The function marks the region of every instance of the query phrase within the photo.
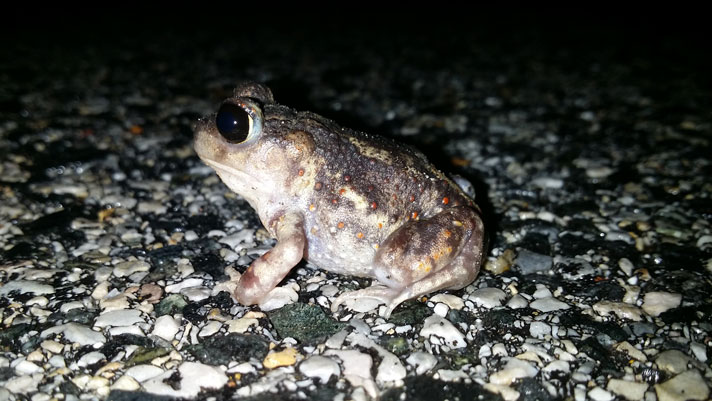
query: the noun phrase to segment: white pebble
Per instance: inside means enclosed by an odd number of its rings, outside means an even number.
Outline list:
[[[506,298],[506,294],[502,290],[495,288],[482,288],[475,291],[467,297],[471,300],[477,305],[489,309],[496,307],[501,305],[502,301]]]
[[[691,342],[690,345],[690,349],[695,357],[700,361],[700,362],[705,363],[707,362],[707,358],[706,347],[702,344],[695,342]]]
[[[548,297],[552,297],[553,295],[551,292],[545,285],[541,284],[536,284],[536,289],[533,295],[534,299],[539,299]]]
[[[105,358],[105,355],[97,351],[93,351],[83,355],[76,363],[77,366],[82,367],[86,367],[90,365],[94,364],[100,361]]]
[[[177,293],[186,288],[201,286],[203,286],[203,280],[199,278],[191,278],[183,280],[177,283],[172,284],[165,287],[165,291],[168,293]]]
[[[221,329],[222,323],[217,321],[210,321],[202,328],[198,334],[199,337],[207,337],[212,335],[216,333]]]
[[[294,289],[289,286],[283,286],[281,287],[277,287],[271,290],[259,305],[261,310],[268,311],[278,309],[286,305],[295,303],[298,299],[298,293]]]
[[[594,168],[590,168],[586,169],[586,173],[589,178],[598,179],[607,177],[615,171],[609,167],[592,167]]]
[[[613,400],[614,396],[614,395],[600,387],[597,386],[588,392],[588,396],[594,401],[608,401]]]
[[[682,297],[681,294],[665,292],[650,292],[645,294],[642,308],[649,316],[658,316],[662,313],[670,309],[675,308],[680,305]]]
[[[433,312],[437,315],[442,317],[446,317],[448,313],[449,309],[449,308],[446,304],[442,303],[437,303],[433,309]]]
[[[506,306],[512,309],[519,309],[524,308],[528,306],[528,301],[520,294],[516,294],[507,302]]]
[[[408,364],[415,367],[416,374],[419,375],[425,374],[437,364],[437,358],[433,355],[426,352],[418,351],[411,354],[406,360]]]
[[[125,277],[129,276],[134,273],[139,272],[145,272],[150,270],[150,264],[144,261],[140,260],[132,260],[123,262],[116,265],[113,270],[114,277]]]
[[[189,301],[195,302],[199,302],[206,299],[210,296],[212,291],[209,288],[200,286],[202,287],[193,287],[182,289],[180,292],[180,294],[185,296]]]
[[[37,391],[39,383],[44,379],[44,375],[40,373],[30,375],[22,375],[9,378],[4,384],[4,388],[15,394],[25,394]]]
[[[127,375],[139,382],[144,382],[155,377],[164,373],[164,370],[159,367],[153,365],[145,364],[140,364],[132,367],[126,370],[125,375]]]
[[[423,326],[420,332],[420,335],[427,338],[434,336],[443,340],[444,344],[452,348],[463,348],[467,346],[464,335],[447,320],[437,315],[432,315],[425,319]]]
[[[569,309],[570,307],[567,303],[560,301],[553,297],[544,297],[534,301],[530,304],[531,308],[539,310],[543,312],[550,312],[552,311]]]
[[[64,346],[64,345],[58,342],[51,340],[45,340],[40,344],[42,349],[43,349],[50,352],[55,354],[59,354],[63,352]]]
[[[102,313],[95,321],[95,327],[122,326],[128,326],[140,323],[146,323],[141,316],[141,311],[134,309],[125,309],[121,310],[114,310]]]
[[[463,299],[455,295],[449,294],[439,293],[441,294],[437,294],[430,298],[430,302],[431,301],[435,303],[443,303],[447,305],[451,309],[456,310],[460,310],[464,307],[464,303]]]
[[[634,382],[618,379],[610,379],[607,385],[608,390],[631,401],[637,401],[642,400],[648,388],[648,384],[641,382]]]
[[[17,280],[8,282],[1,287],[0,288],[0,296],[7,296],[10,292],[17,291],[21,294],[30,293],[38,295],[50,294],[54,294],[55,290],[53,286],[34,281],[24,280]]]
[[[32,374],[36,373],[43,372],[43,369],[39,366],[29,361],[23,359],[15,362],[13,367],[15,371],[19,374],[23,375],[28,374]]]
[[[75,323],[68,323],[61,325],[52,327],[41,332],[40,337],[44,338],[51,335],[59,333],[63,333],[65,339],[72,342],[78,343],[81,345],[92,345],[104,343],[107,341],[104,335],[85,326]]]
[[[126,374],[122,376],[111,385],[111,389],[114,390],[132,391],[136,391],[140,389],[140,384],[132,377]]]
[[[341,371],[337,362],[330,358],[318,355],[314,355],[303,361],[299,366],[299,371],[307,377],[318,378],[323,383],[327,383],[330,377],[333,376],[338,377]]]
[[[618,318],[627,319],[634,321],[641,321],[643,318],[641,309],[636,306],[630,304],[619,302],[607,301],[603,300],[593,305],[593,310],[601,316],[607,316],[612,313],[616,315]]]
[[[551,334],[552,330],[550,325],[544,322],[535,321],[530,324],[530,335],[535,338],[542,339],[547,336]]]
[[[163,315],[156,319],[154,328],[151,334],[155,335],[168,341],[171,341],[179,330],[180,328],[180,323],[170,315]]]
[[[709,389],[704,379],[697,370],[693,369],[682,373],[660,384],[655,384],[655,390],[659,401],[674,401],[697,400],[707,400],[709,396]]]
[[[500,370],[490,376],[490,383],[504,385],[509,385],[516,380],[528,377],[534,377],[538,373],[538,369],[530,363],[513,357],[509,357],[505,366]]]
[[[687,370],[687,365],[690,358],[682,352],[678,350],[666,350],[657,355],[655,362],[659,369],[675,374],[681,373]]]
[[[625,258],[621,258],[618,262],[618,265],[621,269],[627,276],[631,276],[634,267],[632,263],[629,259]]]
[[[543,369],[543,371],[548,372],[558,371],[566,373],[570,373],[570,368],[569,364],[562,360],[555,360],[546,365]]]
[[[382,383],[392,382],[401,380],[406,377],[406,370],[398,357],[391,353],[381,352],[382,356],[381,362],[378,367],[376,378],[377,382]]]

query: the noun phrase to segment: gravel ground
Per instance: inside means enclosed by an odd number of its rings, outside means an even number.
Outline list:
[[[392,18],[343,20],[284,16],[245,24],[246,15],[198,21],[185,17],[160,22],[131,15],[42,19],[33,33],[19,27],[4,35],[0,84],[0,400],[104,399],[119,400],[207,399],[422,400],[704,400],[710,398],[712,330],[712,103],[709,53],[694,29],[659,34],[649,25],[614,19],[605,24],[547,18],[463,17],[450,21],[417,20],[393,25]],[[475,283],[460,291],[438,293],[402,304],[387,321],[373,310],[329,312],[330,302],[343,291],[368,286],[369,280],[329,274],[303,262],[286,278],[268,304],[258,307],[239,306],[226,292],[230,277],[274,245],[247,202],[229,191],[191,149],[192,126],[199,116],[212,113],[238,82],[248,79],[268,83],[280,103],[322,114],[346,126],[391,137],[421,149],[439,168],[471,179],[485,216],[490,243],[487,264]]]

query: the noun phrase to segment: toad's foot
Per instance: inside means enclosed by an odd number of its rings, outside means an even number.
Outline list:
[[[368,288],[344,293],[339,296],[332,302],[331,311],[336,312],[341,305],[345,303],[351,303],[366,298],[377,300],[380,304],[386,304],[386,309],[380,315],[387,319],[391,314],[397,305],[410,298],[409,291],[402,291],[398,289],[391,288],[381,285],[375,285]]]

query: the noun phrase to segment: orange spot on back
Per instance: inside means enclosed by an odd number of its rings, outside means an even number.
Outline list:
[[[382,223],[378,223],[378,228],[381,229],[382,229],[383,225]]]
[[[413,219],[417,219],[418,217],[418,212],[412,212],[411,214],[411,218]]]
[[[337,226],[339,229],[343,229],[345,225],[343,222],[339,222],[337,225]]]
[[[346,189],[345,188],[341,188],[339,192],[341,196],[342,195],[346,192]]]
[[[442,199],[442,203],[445,205],[447,205],[449,202],[449,197],[445,197]]]
[[[314,204],[310,204],[309,206],[309,210],[312,211],[314,211],[316,208]]]
[[[298,174],[299,176],[303,176],[304,175],[304,171],[303,169],[299,169]]]
[[[358,232],[356,236],[357,236],[357,238],[361,239],[365,236],[364,235],[362,232]]]
[[[451,231],[447,230],[444,231],[444,235],[447,239],[448,238],[452,235]]]
[[[370,206],[372,210],[373,208],[374,210],[377,209],[378,205],[375,201],[373,202],[372,202]]]

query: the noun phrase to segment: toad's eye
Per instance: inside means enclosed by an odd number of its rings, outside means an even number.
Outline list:
[[[232,143],[239,143],[245,141],[249,133],[250,127],[250,118],[248,114],[243,108],[231,103],[223,103],[216,116],[216,125],[221,135],[228,141]]]
[[[219,132],[228,142],[236,144],[241,143],[245,141],[256,133],[255,131],[259,131],[261,123],[258,109],[250,107],[252,105],[244,104],[239,105],[229,102],[225,102],[221,106],[216,116],[216,125]]]

